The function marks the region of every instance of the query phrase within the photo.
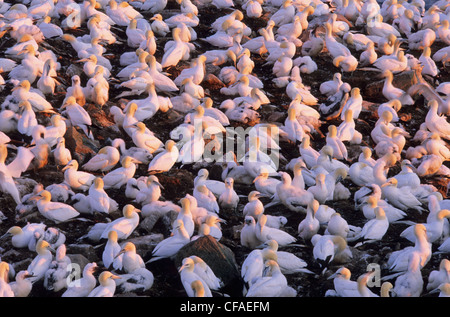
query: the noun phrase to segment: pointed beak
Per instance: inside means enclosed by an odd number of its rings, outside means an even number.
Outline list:
[[[142,164],[142,162],[134,158],[132,158],[131,161],[136,164]]]
[[[187,266],[183,265],[179,268],[178,272],[180,272]]]
[[[383,188],[387,186],[391,185],[391,182],[387,182],[383,184],[379,187]]]
[[[337,273],[335,273],[333,274],[327,278],[329,280],[334,279],[337,275]]]
[[[260,176],[262,175],[258,176],[254,179],[252,183],[254,183],[263,176]]]
[[[71,165],[67,165],[61,170],[64,171],[71,167]]]
[[[120,250],[120,252],[113,258],[115,259],[119,257],[121,255],[126,252],[125,249],[124,249]]]
[[[33,201],[38,201],[42,196],[40,194],[36,194],[38,195],[33,196],[30,198],[29,199]]]

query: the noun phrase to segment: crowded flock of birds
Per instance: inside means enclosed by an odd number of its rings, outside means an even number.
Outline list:
[[[331,263],[340,267],[330,276],[335,286],[323,296],[419,296],[431,293],[450,296],[449,230],[450,201],[424,179],[431,176],[448,177],[450,126],[446,116],[450,115],[450,83],[440,81],[439,73],[450,63],[450,1],[439,0],[426,9],[423,0],[388,0],[380,4],[373,0],[177,0],[175,13],[163,19],[168,0],[84,0],[28,0],[14,4],[0,1],[0,30],[3,38],[14,38],[14,45],[2,48],[0,84],[10,90],[0,104],[0,186],[3,196],[15,201],[14,212],[3,210],[5,219],[23,216],[35,209],[50,227],[41,222],[12,227],[2,233],[19,253],[23,248],[36,253],[27,269],[16,272],[14,263],[0,262],[0,296],[27,297],[36,283],[65,296],[113,296],[119,292],[150,289],[156,280],[133,243],[127,241],[144,217],[160,217],[172,210],[178,213],[170,234],[154,247],[150,262],[173,257],[183,246],[205,234],[221,241],[225,210],[237,211],[242,204],[240,244],[249,250],[244,262],[238,263],[245,286],[243,296],[298,296],[298,290],[288,284],[287,274],[325,274]],[[164,189],[157,175],[202,160],[205,147],[229,126],[250,125],[255,133],[246,138],[244,158],[227,152],[221,180],[209,179],[210,162],[198,170],[191,193],[179,201],[162,200]],[[374,293],[367,285],[375,273],[371,271],[354,279],[348,267],[354,248],[382,240],[390,227],[400,223],[409,225],[397,239],[411,243],[407,247],[391,252],[385,260],[392,275],[384,278],[381,292]],[[66,253],[65,236],[57,225],[95,214],[108,215],[121,209],[123,217],[93,224],[83,238],[94,244],[104,243],[101,262],[86,264],[78,283],[68,283],[71,261]],[[97,139],[86,104],[104,107],[113,104],[108,110],[123,135],[101,149],[86,162],[79,162],[65,145],[66,127],[76,127],[89,140]],[[365,68],[385,77],[377,114],[379,118],[368,137],[355,128],[363,108],[363,93],[342,80],[343,75]],[[178,273],[187,297],[219,295],[223,283],[202,259],[193,255],[184,259]],[[45,45],[46,38],[69,42],[88,81],[82,82],[82,76],[73,75],[62,104],[52,104],[46,99],[55,94],[62,69],[58,55]],[[273,69],[273,85],[291,99],[284,123],[260,122],[260,108],[275,103],[265,91],[266,82],[254,74],[255,56]],[[24,193],[27,171],[44,168],[52,159],[64,174],[64,182],[47,186],[38,183],[32,190]],[[155,114],[172,109],[185,116],[183,123],[170,132],[170,139],[160,139],[148,126]],[[301,80],[316,72],[318,59],[330,59],[337,70],[333,78],[323,78],[319,88],[323,104]],[[428,110],[424,122],[416,132],[405,130],[398,113],[415,105]],[[363,227],[347,223],[346,216],[330,207],[329,201],[352,200],[365,220]],[[196,37],[202,10],[211,7],[222,13],[210,26],[208,37]],[[312,272],[305,260],[281,248],[298,244],[310,247],[310,258],[320,267],[320,272]],[[418,80],[407,92],[393,86],[394,75],[415,70]],[[216,91],[206,91],[203,85],[208,65],[220,70],[217,77],[225,85]],[[284,230],[289,217],[270,214],[279,205],[298,219],[298,233],[294,236]],[[119,43],[123,48],[117,68],[108,56],[108,46]],[[441,264],[424,277],[422,270],[435,254],[444,254]],[[314,147],[321,125],[328,120],[339,123],[328,125],[322,148]],[[110,98],[112,89],[131,99],[123,108]],[[128,202],[118,202],[108,194],[111,188],[124,190]],[[267,18],[266,26],[252,30],[243,20]],[[407,217],[412,212],[427,213],[426,222],[415,223]],[[358,160],[349,161],[348,146],[361,146]],[[283,165],[282,151],[296,152],[300,155]],[[148,175],[136,177],[137,166],[148,166]],[[248,197],[236,192],[235,184],[246,185]],[[114,32],[125,29],[126,41],[120,42]],[[359,189],[352,193],[341,181],[352,182]],[[175,77],[166,71],[187,64]],[[200,53],[199,41],[213,48]],[[389,174],[394,166],[402,166],[398,175]],[[84,35],[74,36],[71,31],[85,28]],[[279,139],[293,150],[279,149]],[[405,147],[407,138],[420,145]],[[169,37],[161,48],[156,40]],[[444,44],[442,49],[433,49],[434,42]],[[11,135],[23,135],[23,140],[11,139]]]

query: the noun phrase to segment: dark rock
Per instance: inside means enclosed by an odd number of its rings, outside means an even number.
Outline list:
[[[92,262],[96,262],[99,260],[98,257],[97,253],[93,246],[88,244],[71,244],[67,245],[67,254],[82,254],[88,261]]]
[[[175,202],[179,200],[184,197],[188,193],[192,193],[193,184],[194,176],[191,172],[186,169],[178,169],[174,168],[168,172],[159,174],[157,176],[159,181],[165,188],[163,192],[165,200],[170,200]]]
[[[162,234],[151,234],[149,235],[141,236],[136,238],[128,239],[127,242],[132,242],[136,247],[136,252],[141,255],[145,255],[148,252],[152,251],[155,246],[161,241],[165,238]]]
[[[163,232],[166,236],[171,233],[169,233],[172,227],[172,226],[178,215],[179,214],[175,211],[169,211],[160,218],[160,221],[163,226]]]
[[[75,64],[71,64],[67,67],[66,71],[66,75],[70,78],[73,76],[77,75],[81,77],[83,73],[83,68]]]
[[[79,133],[75,127],[68,127],[66,132],[64,136],[66,142],[66,146],[71,152],[80,164],[90,155],[95,155],[100,148],[98,141],[94,140],[90,140],[83,132]]]
[[[214,65],[210,63],[207,63],[205,69],[206,74],[212,74],[217,77],[221,70],[221,67]]]
[[[86,112],[87,110],[92,120],[93,125],[98,127],[105,128],[115,125],[115,124],[106,113],[106,112],[110,113],[108,109],[108,111],[104,112],[103,108],[97,106],[89,103],[85,105]]]
[[[216,91],[226,86],[218,77],[213,74],[207,74],[204,78],[202,84],[205,90],[207,89],[210,91]]]
[[[67,254],[67,255],[70,259],[72,264],[76,264],[78,265],[80,269],[80,272],[81,274],[85,266],[89,263],[93,262],[94,261],[89,261],[84,255],[80,254]]]
[[[215,239],[208,235],[199,238],[187,244],[179,250],[174,259],[175,266],[180,267],[183,259],[190,256],[195,255],[201,258],[210,266],[213,271],[223,282],[224,286],[220,291],[231,296],[242,296],[243,284],[233,251],[219,242]]]
[[[286,113],[278,111],[274,111],[268,116],[267,120],[270,122],[282,122],[284,121],[286,117]]]

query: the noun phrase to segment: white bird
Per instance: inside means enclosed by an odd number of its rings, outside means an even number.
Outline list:
[[[296,238],[292,236],[287,232],[280,229],[268,227],[266,224],[267,222],[267,217],[265,214],[261,214],[258,216],[258,220],[256,224],[256,236],[259,240],[264,242],[268,240],[276,240],[279,245],[282,246],[287,245],[296,241]]]
[[[152,173],[160,173],[169,171],[173,167],[177,160],[179,155],[179,151],[176,144],[173,140],[168,140],[165,144],[165,150],[157,154],[150,162],[148,167],[148,171]]]
[[[273,178],[269,177],[269,171],[265,168],[261,168],[260,170],[260,174],[255,178],[254,178],[253,182],[257,191],[266,196],[271,197],[276,194],[276,187],[281,181],[275,178]]]
[[[349,109],[348,108],[345,112],[344,116],[344,120],[337,128],[337,133],[338,137],[342,142],[347,141],[349,141],[351,145],[352,144],[361,144],[363,136],[362,135],[357,129],[356,131],[356,126],[355,122],[353,118],[353,110]]]
[[[182,259],[182,264],[178,271],[180,276],[181,282],[189,298],[190,297],[194,297],[194,291],[191,287],[191,283],[195,281],[199,281],[202,283],[205,293],[205,297],[212,297],[211,290],[208,285],[195,271],[195,263],[193,259],[189,257]]]
[[[145,149],[137,147],[132,147],[126,148],[126,144],[124,140],[120,138],[117,138],[112,141],[111,146],[112,146],[119,149],[121,153],[121,156],[122,160],[125,156],[129,156],[132,157],[143,164],[149,164],[149,163],[153,157],[153,155]]]
[[[27,248],[31,251],[35,251],[36,240],[35,236],[43,236],[45,229],[46,225],[42,223],[28,223],[22,228],[18,226],[13,226],[7,230],[6,234],[12,235],[11,240],[12,246],[16,248]]]
[[[104,189],[104,183],[102,178],[97,177],[89,189],[87,198],[89,203],[91,212],[97,212],[105,214],[108,214],[116,210],[117,210],[118,206],[117,202],[108,196]]]
[[[154,14],[152,18],[149,19],[153,22],[151,22],[151,28],[154,33],[155,34],[161,36],[166,36],[170,31],[169,26],[165,23],[161,14],[157,13],[155,14]]]
[[[0,271],[1,275],[0,282],[0,295],[3,297],[13,297],[15,296],[13,291],[11,287],[8,283],[8,282],[7,278],[10,271],[10,267],[9,263],[3,261],[1,262],[0,263]]]
[[[136,251],[136,246],[131,242],[126,242],[123,246],[122,248],[116,256],[118,256],[123,255],[122,262],[122,270],[126,273],[132,273],[136,270],[138,269],[145,268],[145,264],[142,258]]]
[[[328,132],[326,136],[326,146],[330,147],[332,152],[332,157],[336,158],[338,160],[347,160],[348,158],[348,152],[347,148],[343,142],[338,138],[337,133],[337,127],[334,125],[329,125],[328,128]]]
[[[328,279],[333,279],[334,290],[336,295],[340,297],[359,297],[360,295],[358,291],[358,285],[356,281],[351,281],[351,271],[345,267],[340,267],[335,273],[331,275]]]
[[[243,229],[241,229],[240,236],[240,243],[244,246],[251,249],[254,249],[260,245],[265,242],[259,240],[256,235],[256,221],[254,217],[250,216],[245,216]]]
[[[297,187],[292,186],[292,180],[289,174],[283,172],[279,172],[282,179],[282,182],[276,186],[277,199],[288,208],[293,211],[298,211],[303,212],[305,211],[304,207],[308,205],[308,203],[312,201],[314,197],[312,193]]]
[[[271,16],[271,20],[275,23],[276,26],[278,26],[291,22],[294,17],[296,13],[296,9],[291,0],[284,0],[281,6],[278,11]]]
[[[109,270],[122,270],[122,263],[123,255],[119,255],[119,253],[122,249],[118,242],[118,235],[115,230],[111,230],[108,234],[108,239],[102,253],[102,259],[104,267]]]
[[[81,128],[88,138],[94,139],[91,129],[92,121],[90,116],[88,112],[80,105],[76,103],[75,97],[71,96],[66,99],[64,104],[61,106],[60,110],[64,109],[60,114],[67,116],[71,125],[75,127]]]
[[[130,204],[126,204],[122,210],[123,216],[114,220],[106,225],[99,239],[107,239],[109,232],[113,230],[117,232],[119,240],[127,239],[135,230],[139,223],[139,214],[137,214],[141,211]]]
[[[190,242],[190,237],[185,228],[182,220],[178,219],[173,223],[173,235],[163,240],[157,244],[152,252],[152,257],[147,263],[155,261],[164,258],[169,258],[173,256],[185,245]]]
[[[190,56],[190,52],[192,48],[189,44],[193,44],[184,42],[180,38],[181,28],[176,27],[172,29],[172,34],[173,40],[167,42],[164,47],[164,51],[163,58],[160,65],[164,68],[171,66],[176,66],[182,60],[187,60]]]
[[[67,290],[60,296],[63,297],[87,297],[92,290],[96,287],[97,282],[95,276],[92,274],[99,268],[95,262],[87,263],[83,270],[83,274],[81,278],[68,284]]]
[[[158,179],[155,175],[149,175],[145,181],[145,185],[139,186],[139,190],[136,195],[135,201],[143,206],[155,201],[159,200],[161,196],[161,189],[165,189],[161,184]]]
[[[312,147],[310,142],[310,138],[309,135],[305,135],[303,139],[301,140],[301,144],[299,145],[299,149],[301,157],[308,168],[311,168],[316,165],[318,157],[320,156],[319,152]]]
[[[32,289],[32,284],[30,280],[27,278],[31,277],[30,273],[26,270],[22,270],[17,273],[15,277],[15,281],[9,283],[10,286],[13,292],[15,297],[28,297]]]
[[[220,181],[209,179],[208,180],[209,175],[209,171],[206,169],[200,169],[197,174],[197,175],[194,179],[194,186],[202,185],[203,184],[217,197],[219,197],[225,190],[225,183]]]
[[[398,277],[395,282],[394,287],[391,291],[398,297],[419,297],[422,292],[424,282],[422,276],[421,255],[417,252],[413,252],[409,254],[408,263],[408,268],[406,272]]]
[[[423,51],[419,58],[419,62],[423,65],[422,74],[424,75],[428,75],[434,77],[436,77],[440,72],[434,60],[430,57],[431,55],[431,48],[427,46],[425,47],[424,47]]]
[[[397,251],[392,252],[388,260],[387,264],[390,271],[397,272],[403,272],[408,270],[408,266],[410,255],[413,253],[418,253],[420,256],[420,266],[423,267],[427,264],[430,259],[432,251],[431,250],[431,243],[428,242],[426,234],[426,228],[423,224],[419,223],[414,226],[414,233],[416,237],[414,246],[409,246]]]
[[[316,200],[314,200],[308,204],[307,209],[306,217],[299,223],[298,228],[298,233],[299,237],[305,240],[311,240],[312,236],[319,232],[320,226],[319,220],[314,217],[319,207],[319,202]]]
[[[427,286],[426,287],[427,291],[432,291],[437,289],[442,284],[449,283],[450,277],[449,273],[450,271],[450,261],[447,259],[442,259],[440,263],[439,268],[438,270],[434,270],[429,273]]]
[[[428,103],[429,109],[426,116],[425,120],[426,126],[431,132],[437,133],[440,137],[445,139],[449,139],[448,133],[450,130],[450,125],[447,120],[446,116],[438,113],[439,107],[439,103],[435,100],[430,100]]]
[[[326,174],[322,173],[318,173],[315,177],[315,184],[309,187],[306,191],[313,195],[315,200],[319,200],[317,201],[322,204],[329,200],[332,195],[334,188],[329,188],[329,186],[326,181]]]
[[[439,241],[443,235],[444,226],[446,222],[445,223],[445,218],[450,218],[450,210],[446,209],[442,209],[438,212],[436,212],[432,215],[430,211],[430,216],[426,223],[422,223],[426,228],[428,242],[433,243]],[[400,233],[400,236],[407,239],[413,243],[416,239],[414,232],[414,224]]]
[[[369,42],[366,47],[364,51],[364,52],[361,53],[359,60],[359,65],[362,67],[368,66],[373,64],[378,58],[378,56],[375,50],[375,45],[373,42]]]
[[[56,164],[61,166],[65,166],[72,160],[72,156],[70,151],[69,149],[65,147],[65,138],[60,136],[57,140],[57,146],[52,151],[55,161]]]
[[[346,240],[342,236],[332,235],[325,235],[315,234],[311,239],[313,246],[313,257],[322,267],[326,267],[330,262],[339,263],[345,263],[349,261],[353,256],[351,251],[348,247]]]
[[[423,50],[425,46],[426,47],[430,47],[433,44],[436,39],[436,34],[435,30],[429,29],[423,29],[416,32],[412,33],[408,36],[408,43],[409,49],[414,50]]]
[[[368,219],[374,219],[375,215],[374,211],[377,206],[381,206],[385,212],[387,218],[390,224],[407,216],[407,214],[402,210],[395,207],[391,205],[383,199],[379,199],[376,195],[370,195],[366,200],[365,204],[361,208],[364,216]]]
[[[336,212],[331,215],[326,227],[324,234],[329,235],[335,235],[340,236],[346,239],[347,239],[348,236],[350,232],[350,226],[347,221],[343,218],[341,214],[337,212]]]
[[[59,83],[57,80],[50,75],[51,69],[54,65],[54,61],[50,58],[45,61],[42,74],[38,81],[37,82],[37,88],[45,95],[47,95],[54,94],[56,87]]]
[[[41,215],[48,219],[57,223],[65,222],[72,219],[77,217],[80,213],[76,209],[69,205],[64,203],[51,201],[51,194],[48,190],[44,190],[36,195],[37,200],[37,207]]]
[[[260,195],[259,191],[253,190],[255,191],[251,191],[248,195],[248,201],[247,205],[246,203],[242,212],[244,215],[244,217],[249,216],[251,216],[256,219],[261,214],[264,212],[264,207],[263,203],[259,200]]]
[[[277,262],[279,266],[282,273],[287,274],[306,273],[311,274],[312,272],[307,269],[308,264],[302,259],[298,257],[294,254],[286,251],[279,250],[279,244],[274,240],[268,240],[263,245],[267,248],[275,252]]]
[[[129,156],[125,156],[121,161],[121,167],[114,169],[109,172],[103,177],[104,187],[105,189],[114,188],[120,188],[127,183],[128,180],[133,177],[137,169],[136,164],[142,163]]]
[[[288,285],[286,277],[281,273],[279,266],[276,261],[272,260],[267,260],[264,264],[266,273],[260,278],[255,281],[250,287],[246,294],[246,297],[277,297],[294,296],[298,293]]]
[[[219,213],[220,207],[217,199],[215,195],[203,184],[200,185],[196,186],[195,187],[193,193],[194,198],[196,198],[198,206],[204,208],[209,212]]]
[[[223,287],[223,283],[221,279],[218,277],[216,275],[210,266],[201,258],[197,256],[193,255],[189,257],[194,261],[194,271],[199,277],[205,281],[209,288],[213,290],[217,290]]]
[[[95,171],[108,172],[116,166],[119,161],[121,156],[119,151],[116,147],[112,146],[105,146],[98,151],[93,157],[89,159],[89,161],[82,165],[84,170],[93,172]]]
[[[180,200],[181,205],[181,209],[178,213],[177,220],[182,220],[185,229],[187,233],[190,237],[192,237],[195,229],[196,224],[193,217],[191,210],[191,201],[187,198],[185,197]]]
[[[78,171],[78,161],[72,159],[62,170],[64,173],[64,180],[72,189],[77,190],[87,191],[92,184],[96,176],[87,172],[82,171]]]
[[[94,288],[87,296],[88,297],[113,297],[115,293],[116,289],[116,284],[115,279],[119,279],[120,277],[108,271],[103,271],[100,275],[98,279],[100,285]]]
[[[396,178],[390,178],[385,184],[381,185],[382,191],[384,196],[389,202],[389,203],[398,208],[405,211],[410,208],[422,212],[424,209],[421,207],[422,203],[408,190],[404,190],[400,187],[401,188],[397,187],[398,182]]]
[[[251,251],[246,257],[243,262],[241,266],[241,276],[244,282],[250,286],[259,278],[263,276],[264,265],[265,261],[270,260],[268,259],[276,260],[276,253],[268,248],[263,249],[256,249]],[[266,243],[260,246],[262,247],[266,245]]]
[[[344,83],[342,80],[342,74],[340,73],[335,73],[332,80],[324,81],[324,82],[320,84],[319,89],[320,93],[323,94],[328,97],[333,95],[337,93],[339,89]]]
[[[144,123],[139,121],[132,126],[136,127],[131,136],[134,144],[139,148],[146,149],[149,153],[153,154],[157,150],[163,147],[164,145],[161,140],[160,140],[147,128]]]
[[[239,197],[235,191],[234,188],[234,179],[233,179],[229,177],[224,181],[225,185],[225,189],[223,193],[219,196],[218,201],[220,207],[224,209],[231,209],[236,210],[239,202]]]
[[[57,248],[55,253],[55,257],[51,264],[49,268],[45,273],[44,280],[44,286],[47,290],[51,291],[58,292],[63,289],[67,288],[67,283],[70,272],[69,270],[72,263],[70,258],[66,254],[66,245],[62,244]]]
[[[19,108],[21,111],[21,113],[17,121],[17,130],[21,133],[30,136],[32,135],[34,129],[38,124],[36,117],[36,114],[32,108],[31,103],[25,100],[19,103]]]
[[[353,115],[353,119],[357,119],[362,109],[362,105],[363,99],[361,95],[360,90],[358,87],[353,87],[355,88],[352,88],[350,97],[345,104],[342,110],[341,115],[341,120],[345,120],[345,112],[348,110],[352,110]]]
[[[390,100],[396,99],[400,100],[402,105],[412,105],[415,103],[414,102],[410,95],[401,89],[393,86],[392,82],[393,80],[393,75],[391,71],[390,70],[386,70],[382,73],[385,78],[385,79],[382,91],[383,96],[387,99]]]
[[[27,271],[33,276],[29,279],[34,283],[44,278],[46,271],[48,270],[53,259],[53,255],[49,249],[52,249],[49,243],[44,240],[40,240],[36,245],[36,250],[37,254],[29,265],[28,264]]]
[[[365,223],[361,231],[357,233],[354,237],[348,238],[347,241],[355,241],[361,239],[365,242],[369,241],[371,242],[381,240],[386,233],[389,227],[389,222],[384,211],[381,207],[376,207],[374,211],[375,213],[375,218],[372,219]]]
[[[106,8],[105,12],[117,25],[124,26],[128,25],[132,19],[142,18],[142,15],[136,10],[132,7],[126,2],[122,2],[118,4],[115,0],[109,0],[109,4]]]
[[[305,129],[297,119],[296,110],[296,108],[292,107],[290,107],[288,111],[288,116],[285,121],[284,124],[283,129],[287,134],[288,139],[293,142],[301,141],[304,137],[306,133]]]

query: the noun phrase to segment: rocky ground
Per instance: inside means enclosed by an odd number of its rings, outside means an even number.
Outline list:
[[[36,212],[19,218],[13,201],[8,195],[0,194],[0,209],[6,217],[0,225],[0,234],[14,225],[24,226],[27,222],[43,222],[49,226],[56,226],[66,233],[68,254],[81,262],[94,261],[100,264],[103,242],[93,245],[88,242],[79,240],[94,223],[107,221],[102,217],[85,216],[86,221],[77,220],[57,225],[45,219]],[[109,111],[111,106],[125,104],[127,99],[115,99],[123,90],[115,88],[112,83],[109,102],[101,108],[92,104],[85,105],[93,120],[93,131],[96,141],[92,142],[83,137],[82,132],[75,129],[69,129],[66,135],[66,143],[81,164],[89,159],[100,148],[116,137],[124,137],[124,133],[115,126]],[[391,226],[383,240],[356,248],[351,246],[354,259],[346,265],[351,271],[354,280],[365,272],[368,264],[377,263],[382,269],[382,276],[388,274],[385,265],[389,254],[411,244],[398,236],[407,225],[397,224]],[[323,274],[312,258],[312,248],[309,242],[297,241],[299,243],[282,248],[297,255],[308,263],[308,268],[316,274],[296,274],[287,276],[288,284],[298,290],[298,296],[309,297],[322,297],[328,289],[333,288],[332,280],[327,279],[338,267],[332,266]],[[379,95],[383,80],[377,73],[366,70],[358,70],[353,73],[343,73],[343,81],[350,83],[352,87],[360,87],[366,105],[356,124],[359,131],[363,134],[365,143],[371,146],[370,131],[378,118],[373,110],[385,100]],[[263,80],[271,104],[260,108],[261,122],[283,123],[290,100],[283,89],[278,88],[273,84],[271,66],[264,65],[264,58],[253,56],[256,64],[254,74]],[[135,294],[117,294],[123,296],[176,297],[185,295],[176,270],[178,261],[173,260],[163,260],[147,265],[156,278],[151,290]],[[43,42],[43,47],[55,51],[62,66],[58,78],[62,84],[55,95],[48,99],[56,109],[60,107],[72,75],[79,74],[85,84],[87,80],[81,69],[82,65],[73,63],[78,59],[70,45],[59,39],[50,39]],[[169,172],[157,175],[164,188],[163,195],[165,199],[176,202],[187,194],[192,194],[193,179],[202,165],[189,165],[174,168]],[[228,213],[220,214],[228,222],[223,227],[223,238],[219,243],[231,251],[237,269],[251,250],[240,245],[239,234],[243,219],[241,211],[247,200],[242,198],[238,208],[238,214]],[[151,252],[156,243],[169,234],[170,214],[151,226],[141,218],[141,224],[129,239],[138,245],[138,251],[146,261],[151,257]],[[311,87],[311,92],[323,102],[324,98],[318,90],[321,83],[332,78],[333,74],[340,70],[333,66],[327,53],[323,52],[320,56],[314,59],[320,68],[311,75],[302,75],[304,84]],[[171,109],[165,113],[160,112],[144,123],[162,140],[167,140],[169,132],[183,121],[184,115]],[[401,108],[401,124],[413,135],[422,123],[427,112],[423,98],[417,96],[415,106]],[[1,260],[15,264],[16,271],[26,268],[36,253],[25,250],[17,250],[12,247],[9,239],[2,238],[0,242]],[[22,176],[46,185],[63,182],[63,174],[51,158],[44,169],[26,171]],[[366,221],[361,212],[355,210],[353,200],[344,201],[333,201],[328,204],[342,215],[353,226],[362,226]],[[200,10],[200,24],[195,29],[200,39],[212,34],[209,26],[217,18],[231,11],[205,7]],[[284,229],[295,237],[299,223],[305,215],[293,213],[282,206],[267,208],[266,213],[285,216],[289,219]],[[210,78],[202,84],[217,106],[226,98],[217,91],[224,84]],[[107,55],[114,67],[113,75],[120,70],[119,57],[125,51],[123,45],[115,44],[107,46]],[[434,254],[422,272],[425,284],[430,271],[437,269],[441,260],[447,254]],[[269,12],[259,19],[244,18],[243,22],[256,31],[266,25]],[[423,183],[434,184],[445,196],[448,179],[431,177],[423,179]],[[30,296],[37,297],[57,297],[61,294],[47,291],[40,284],[36,284]],[[289,160],[299,156],[298,148],[291,144],[281,144],[283,155]],[[107,190],[108,194],[118,202],[121,207],[130,202],[122,190]],[[397,76],[394,85],[408,87],[414,83],[415,77],[408,73],[402,77]],[[179,12],[179,5],[174,1],[169,1],[163,16],[167,17]],[[198,39],[195,43],[197,49],[192,58],[214,47]],[[424,223],[427,215],[409,210],[407,220]],[[16,42],[6,34],[0,41],[0,53]],[[30,141],[19,134],[10,134],[16,145],[28,145]],[[157,39],[158,50],[155,56],[159,61],[162,56],[164,44],[170,37]],[[174,78],[184,68],[189,66],[188,62],[181,62],[179,66],[167,70]],[[220,179],[220,166],[210,164],[210,179]],[[125,27],[113,27],[120,42],[126,42]],[[315,148],[320,149],[326,140],[316,133],[312,141]],[[253,188],[236,184],[235,188],[238,194],[246,196]],[[0,104],[10,93],[11,85],[7,84],[0,95]],[[441,67],[440,82],[448,81],[450,77],[446,69]],[[350,161],[355,160],[359,152],[359,147],[350,147]],[[321,130],[325,135],[328,124],[340,124],[337,120],[323,121]],[[134,177],[146,176],[146,166],[140,165]],[[348,179],[343,182],[354,193],[358,188]],[[75,35],[82,35],[87,31],[84,26],[78,30],[67,31]],[[45,125],[49,120],[49,115],[39,114],[39,121]],[[217,68],[209,67],[207,73],[217,75]],[[433,52],[443,46],[437,42],[432,48]],[[393,175],[400,170],[398,166],[390,170]],[[110,215],[110,220],[120,216],[119,212]],[[405,148],[417,145],[408,140]],[[131,138],[125,138],[128,146],[132,145]],[[420,52],[409,52],[405,46],[406,52],[419,56]],[[152,14],[144,12],[145,17],[150,18]],[[234,290],[233,295],[240,296],[239,291]]]

